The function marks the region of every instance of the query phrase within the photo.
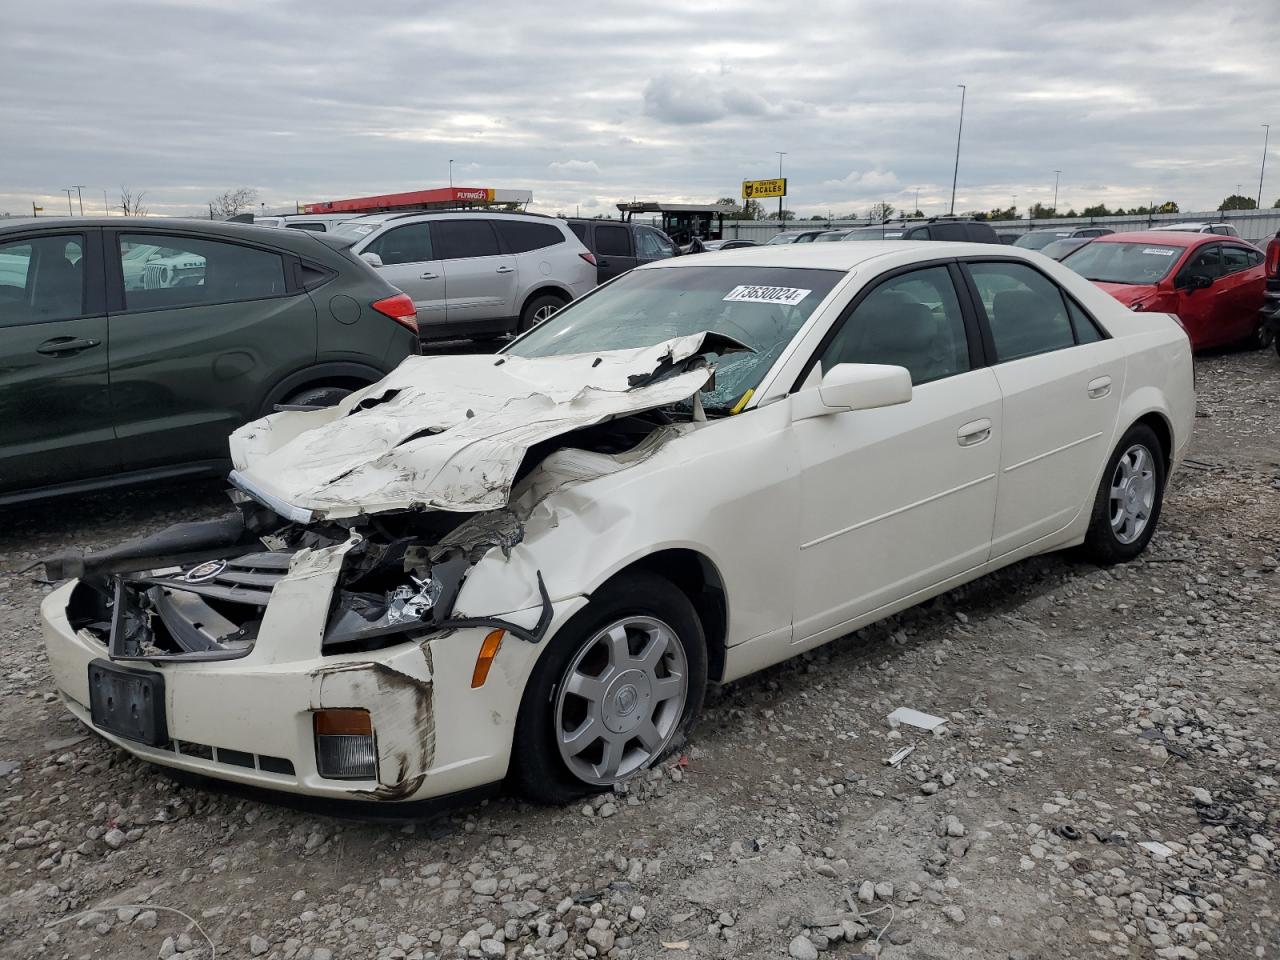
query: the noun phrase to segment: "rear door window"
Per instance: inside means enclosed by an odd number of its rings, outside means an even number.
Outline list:
[[[992,334],[998,362],[1005,362],[1071,347],[1076,342],[1063,294],[1056,284],[1029,266],[1007,262],[976,262],[967,264]]]
[[[79,318],[85,315],[84,240],[80,235],[56,235],[0,244],[0,327],[21,325]]]
[[[604,256],[631,256],[631,250],[630,231],[624,226],[596,225],[596,233],[597,253]]]
[[[564,242],[564,236],[560,229],[549,223],[529,222],[509,220],[495,220],[494,225],[504,242],[509,253],[523,253],[556,245]]]
[[[157,234],[121,233],[119,243],[126,312],[205,305],[283,296],[288,293],[282,256],[274,252],[230,242]]]
[[[363,251],[377,254],[385,265],[408,263],[425,262],[434,260],[430,224],[424,222],[404,225],[388,231],[375,238]]]
[[[497,237],[489,221],[480,219],[432,221],[433,244],[437,257],[444,260],[478,258],[500,255]]]
[[[1224,274],[1229,274],[1249,269],[1254,264],[1250,261],[1249,251],[1242,247],[1224,244],[1222,248],[1223,268]]]

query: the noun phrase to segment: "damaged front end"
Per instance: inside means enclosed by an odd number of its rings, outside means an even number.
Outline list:
[[[329,607],[318,652],[327,655],[371,651],[452,628],[488,626],[536,645],[552,621],[552,600],[537,568],[529,603],[542,605],[535,624],[527,627],[485,612],[456,610],[458,595],[473,566],[493,549],[507,555],[525,536],[524,520],[516,512],[513,487],[539,488],[533,473],[548,456],[565,447],[621,456],[659,434],[702,417],[697,393],[715,382],[708,356],[746,349],[722,335],[698,334],[643,349],[549,358],[483,357],[413,358],[389,377],[327,410],[279,413],[241,429],[232,438],[235,513],[210,521],[183,524],[100,553],[54,557],[45,562],[50,578],[79,577],[66,611],[71,627],[97,637],[115,661],[210,661],[242,658],[257,646],[276,585],[308,576],[309,556],[340,547],[341,568],[326,597]],[[688,412],[677,416],[675,406],[693,400]]]
[[[535,626],[528,628],[495,617],[455,616],[454,607],[464,579],[476,560],[492,547],[506,551],[521,539],[521,523],[507,510],[470,519],[453,514],[454,528],[442,530],[438,519],[449,515],[411,514],[381,518],[376,523],[299,525],[277,519],[273,524],[240,492],[232,492],[242,510],[218,521],[176,525],[150,537],[98,554],[60,556],[45,561],[51,577],[74,569],[80,577],[66,609],[71,627],[97,637],[114,661],[209,661],[241,658],[254,649],[275,585],[291,575],[295,559],[306,552],[347,544],[319,653],[332,654],[375,650],[425,633],[467,626],[492,626],[533,644],[540,641],[551,621],[551,601],[539,573],[538,587],[543,609]]]

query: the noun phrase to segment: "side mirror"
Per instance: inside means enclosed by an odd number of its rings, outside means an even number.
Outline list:
[[[362,260],[371,266],[376,268],[380,268],[384,266],[383,261],[379,254],[372,252],[364,252],[359,255]]]
[[[874,409],[910,402],[912,395],[911,375],[905,367],[891,365],[842,363],[835,366],[825,374],[817,388],[803,391],[796,395],[793,419],[797,420],[850,411]]]

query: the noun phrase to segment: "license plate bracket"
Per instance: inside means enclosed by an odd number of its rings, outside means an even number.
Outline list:
[[[98,728],[126,739],[157,747],[167,745],[170,741],[166,723],[164,677],[161,673],[119,666],[103,659],[96,659],[88,665],[90,710],[92,723]]]

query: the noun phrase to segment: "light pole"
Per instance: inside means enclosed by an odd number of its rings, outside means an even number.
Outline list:
[[[1053,201],[1052,212],[1053,210],[1053,216],[1057,216],[1056,210],[1058,197],[1059,179],[1061,171],[1059,170],[1055,170],[1055,179]]]
[[[951,197],[950,214],[954,215],[956,187],[958,176],[958,168],[963,121],[965,100],[967,89],[966,84],[956,84],[962,91],[962,97],[958,129],[955,162],[953,173],[953,187]]]
[[[783,176],[783,162],[782,158],[787,155],[787,152],[779,151],[774,151],[777,153],[779,161],[779,171],[778,176],[781,180]],[[779,220],[780,226],[783,222],[783,196],[779,196]]]
[[[455,161],[451,159],[448,162],[448,169],[449,185],[451,189],[453,188],[452,167]]]
[[[81,192],[84,186],[85,185],[73,185],[73,189],[76,189],[80,213],[81,217],[84,215],[82,194]]]
[[[1259,182],[1259,187],[1257,203],[1257,208],[1261,210],[1262,204],[1263,181],[1265,174],[1265,167],[1267,152],[1269,141],[1269,130],[1270,124],[1261,124],[1265,129],[1263,150]]]
[[[915,200],[912,215],[913,218],[920,212],[919,203],[919,187],[915,187]]]
[[[67,195],[69,216],[73,216],[74,212],[72,207],[71,196],[72,190],[75,188],[61,188]]]

